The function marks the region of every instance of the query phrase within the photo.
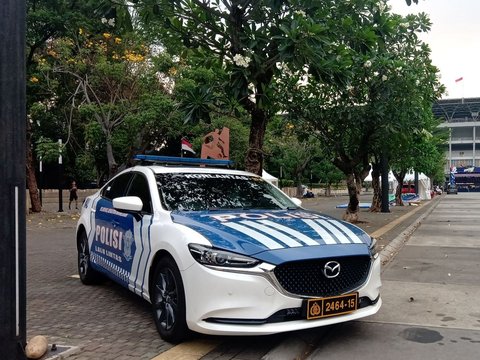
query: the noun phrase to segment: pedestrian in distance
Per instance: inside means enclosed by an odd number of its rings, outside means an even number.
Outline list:
[[[69,190],[70,194],[69,199],[69,210],[71,209],[71,205],[72,201],[75,201],[75,209],[78,209],[78,204],[77,202],[78,198],[77,191],[78,189],[75,181],[72,181],[71,186]]]

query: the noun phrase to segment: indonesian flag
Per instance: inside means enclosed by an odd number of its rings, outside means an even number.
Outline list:
[[[457,83],[463,80],[463,77],[459,77],[461,78],[458,78],[454,81]]]
[[[182,150],[191,152],[191,153],[195,154],[195,152],[192,147],[192,144],[185,139],[182,139],[181,142],[181,146]]]

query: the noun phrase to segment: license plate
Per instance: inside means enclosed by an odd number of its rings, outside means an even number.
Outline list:
[[[356,310],[358,305],[358,293],[354,293],[345,295],[325,298],[315,299],[307,299],[307,320],[310,320],[327,317],[350,313]]]

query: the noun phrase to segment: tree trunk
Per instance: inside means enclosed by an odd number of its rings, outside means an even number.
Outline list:
[[[394,175],[398,183],[397,186],[395,194],[395,202],[397,206],[404,206],[403,200],[402,199],[402,195],[403,183],[406,172],[407,171],[398,173],[394,172]]]
[[[345,213],[343,217],[343,220],[353,223],[358,222],[359,202],[358,197],[357,186],[355,182],[355,177],[353,173],[352,173],[347,176],[347,186],[349,198],[349,203]]]
[[[328,183],[326,189],[325,196],[330,197],[331,195],[331,185],[332,184]]]
[[[402,193],[403,183],[398,183],[397,185],[395,197],[396,202],[395,200],[397,206],[404,206],[403,200],[402,197]]]
[[[303,191],[301,179],[301,173],[296,172],[298,173],[295,174],[296,190],[296,197],[301,199],[303,196]]]
[[[368,165],[359,172],[354,172],[354,175],[357,188],[357,193],[360,194],[361,194],[362,190],[362,184],[364,179],[368,176],[370,169],[370,165]]]
[[[117,169],[118,167],[114,157],[112,144],[111,143],[108,136],[107,137],[106,148],[108,164],[109,168],[109,178],[111,178],[117,173]]]
[[[31,211],[37,213],[41,211],[42,209],[37,183],[35,171],[35,163],[33,154],[31,141],[32,133],[31,124],[27,118],[27,122],[26,131],[27,129],[26,138],[26,178],[27,186],[29,191],[31,206]]]
[[[370,212],[379,212],[381,211],[382,199],[381,193],[380,178],[380,168],[379,164],[373,162],[372,167],[373,165],[372,172],[372,184],[373,194],[372,203],[370,208]]]
[[[266,115],[264,111],[260,109],[256,108],[251,113],[251,124],[249,140],[249,148],[246,155],[245,164],[245,169],[251,172],[260,176],[262,175],[263,163],[263,143],[267,124],[268,120]]]

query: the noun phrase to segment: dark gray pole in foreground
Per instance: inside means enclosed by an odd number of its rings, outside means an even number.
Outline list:
[[[0,5],[0,350],[0,358],[7,360],[26,359],[23,351],[26,341],[26,199],[26,152],[25,79],[25,14],[26,8],[24,0],[1,0]]]
[[[419,175],[417,171],[415,171],[414,174],[414,184],[416,195],[417,193],[420,197],[421,195],[419,189]]]
[[[58,212],[63,212],[63,170],[62,149],[62,141],[60,138],[58,141],[59,147],[58,168],[58,183],[59,203],[59,207]]]
[[[381,196],[382,200],[381,205],[381,212],[386,213],[390,212],[389,207],[389,182],[388,177],[389,173],[388,158],[384,150],[381,155],[380,163],[381,171]]]

